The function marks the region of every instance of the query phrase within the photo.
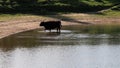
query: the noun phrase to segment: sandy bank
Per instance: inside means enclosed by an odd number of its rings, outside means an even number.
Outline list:
[[[39,26],[40,21],[12,21],[10,22],[0,22],[0,39],[10,35],[15,34],[21,32],[30,30],[40,28],[44,28]],[[62,25],[80,25],[78,23],[74,23],[62,21]]]
[[[32,30],[32,29],[43,28],[39,26],[39,23],[44,20],[41,19],[47,19],[50,20],[50,18],[51,20],[51,16],[46,17],[48,18],[44,17],[30,16],[23,16],[22,18],[22,16],[19,18],[10,18],[10,20],[0,21],[0,39],[10,35],[25,31]],[[108,24],[119,24],[120,26],[120,17],[102,17],[94,16],[87,14],[66,14],[64,15],[58,15],[60,16],[56,15],[55,16],[54,14],[52,19],[58,19],[62,20],[62,24],[63,26],[66,25],[79,25],[84,24],[82,25],[95,24],[101,24],[99,25],[103,24],[101,25]],[[49,17],[50,17],[49,19],[48,17]]]

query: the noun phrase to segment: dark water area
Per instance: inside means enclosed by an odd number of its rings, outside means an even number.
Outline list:
[[[46,32],[41,29],[37,29],[20,33],[1,39],[0,40],[0,68],[120,68],[120,58],[119,60],[120,54],[120,27],[116,25],[103,26],[101,25],[92,26],[88,25],[90,26],[63,26],[61,32],[62,33],[56,33],[56,30],[52,30],[52,32],[46,31]]]

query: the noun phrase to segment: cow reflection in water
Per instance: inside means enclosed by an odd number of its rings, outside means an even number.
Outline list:
[[[61,21],[48,21],[44,22],[44,21],[40,23],[40,26],[44,26],[45,28],[45,30],[49,30],[51,32],[52,29],[57,29],[57,33],[60,33],[61,32],[61,28],[62,24],[61,26]]]

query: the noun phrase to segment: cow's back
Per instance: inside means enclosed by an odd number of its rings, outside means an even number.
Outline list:
[[[46,29],[51,29],[60,28],[61,26],[61,22],[59,21],[47,21],[49,22],[45,22],[44,25]]]

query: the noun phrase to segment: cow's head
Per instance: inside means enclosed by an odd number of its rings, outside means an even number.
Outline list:
[[[42,22],[41,21],[40,26],[44,26],[44,22]]]

